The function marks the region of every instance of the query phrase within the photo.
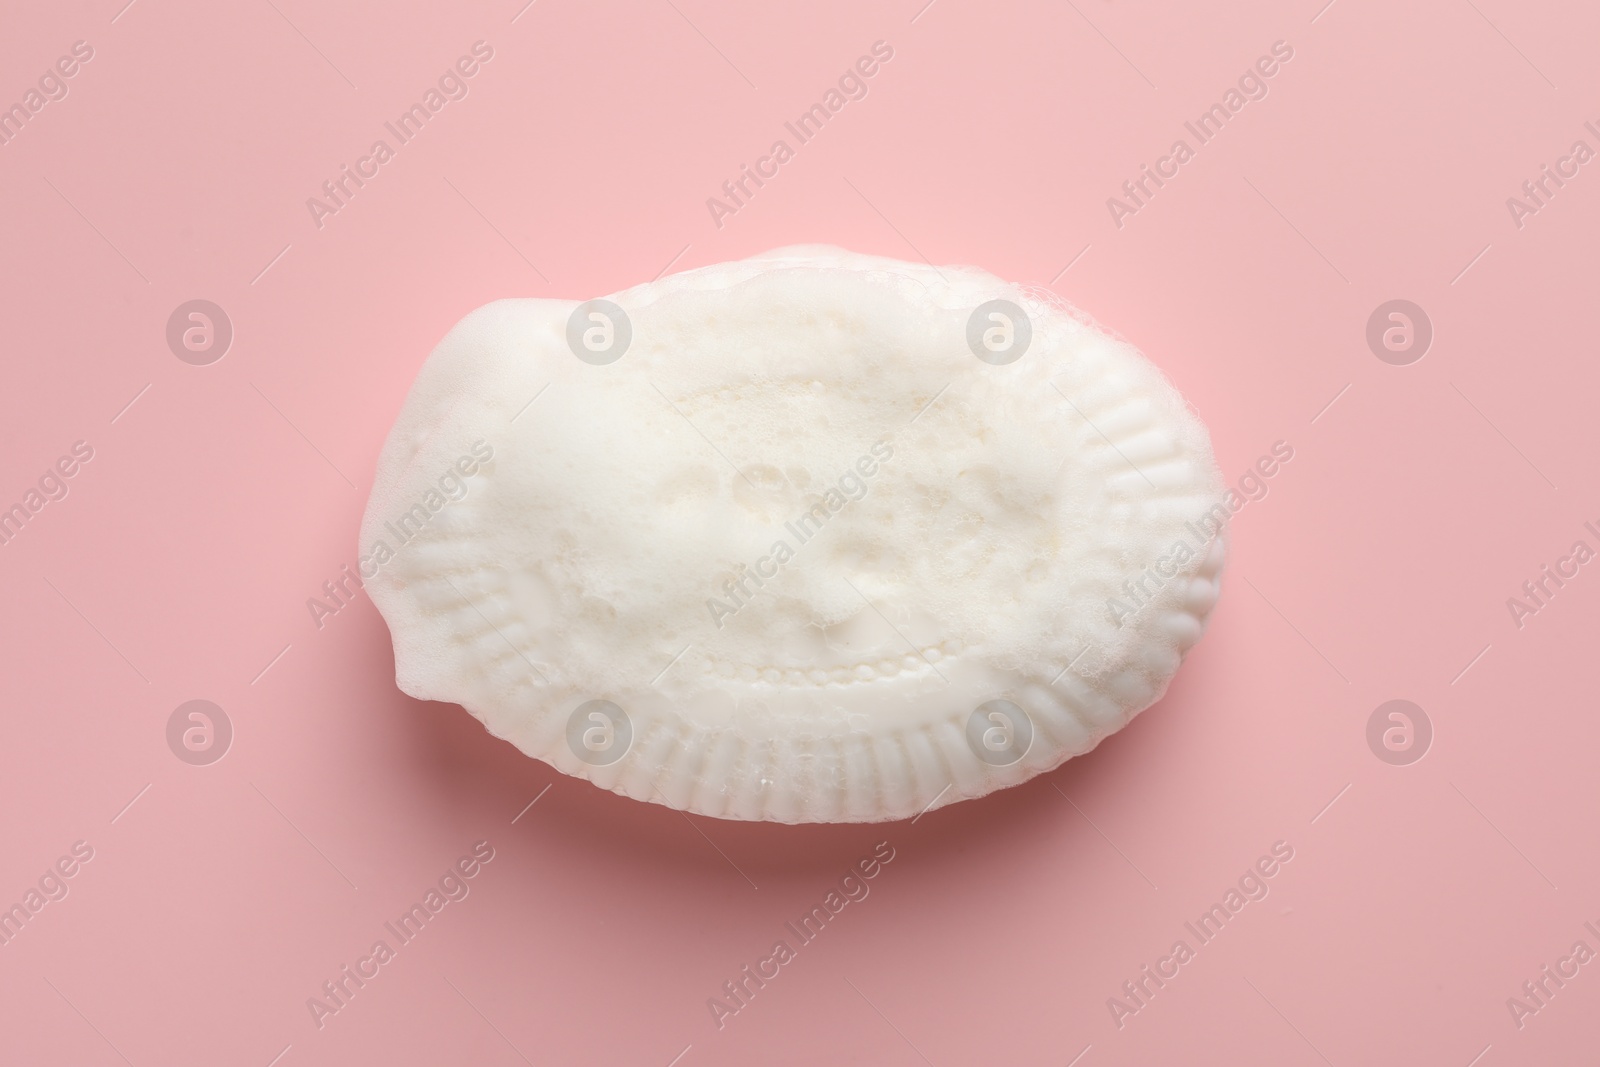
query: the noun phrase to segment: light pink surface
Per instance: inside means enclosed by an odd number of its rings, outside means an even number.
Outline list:
[[[1594,322],[1600,162],[1590,162],[1519,229],[1505,201],[1600,123],[1593,5],[1484,0],[1184,3],[717,3],[710,0],[421,4],[162,0],[8,3],[0,21],[0,105],[16,101],[78,40],[94,55],[0,152],[0,313],[4,322],[0,504],[10,506],[80,439],[94,455],[0,553],[4,630],[1,903],[15,902],[78,840],[94,855],[0,952],[0,1062],[20,1064],[1081,1064],[1580,1064],[1598,1054],[1600,962],[1584,964],[1537,1012],[1516,1019],[1506,1002],[1600,928],[1594,673],[1600,564],[1589,564],[1519,630],[1505,601],[1600,524]],[[624,800],[525,759],[453,706],[417,704],[394,689],[388,631],[365,597],[316,628],[305,602],[355,556],[356,530],[380,444],[422,359],[458,317],[504,295],[593,297],[658,275],[802,241],[983,268],[1054,289],[1145,349],[1203,414],[1231,479],[1283,439],[1295,455],[1236,519],[1226,592],[1211,629],[1164,701],[1093,754],[1013,790],[882,828],[724,824]],[[879,39],[895,50],[869,88],[719,229],[705,203]],[[719,1030],[706,1005],[881,839],[896,857],[843,913]],[[469,888],[319,1028],[306,1002],[481,840],[495,851]],[[494,58],[320,230],[305,204],[480,39]],[[1294,51],[1254,100],[1119,229],[1106,203],[1279,40]],[[224,307],[236,331],[231,351],[209,367],[175,359],[163,334],[174,307],[200,297]],[[1368,315],[1391,298],[1419,303],[1436,333],[1420,363],[1387,365],[1365,343]],[[1367,747],[1367,717],[1397,697],[1420,704],[1435,728],[1426,759],[1393,767]],[[193,767],[167,748],[167,718],[193,698],[220,704],[236,732],[225,759]],[[1280,840],[1294,855],[1209,945],[1184,930]],[[1119,1027],[1107,1002],[1182,937],[1196,956]]]

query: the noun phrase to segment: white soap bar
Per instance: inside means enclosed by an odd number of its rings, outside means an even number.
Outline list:
[[[894,820],[1021,782],[1091,748],[1162,694],[1215,604],[1223,558],[1223,487],[1204,427],[1152,363],[1060,302],[971,268],[935,268],[816,246],[681,273],[595,301],[500,300],[466,316],[423,367],[384,448],[360,535],[368,591],[392,630],[399,688],[418,698],[458,703],[523,752],[621,794],[719,818],[789,822]]]

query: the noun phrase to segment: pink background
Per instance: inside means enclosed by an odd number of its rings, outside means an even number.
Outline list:
[[[1579,0],[1185,4],[831,0],[793,5],[680,0],[420,3],[156,0],[7,4],[0,20],[0,103],[10,104],[80,39],[95,55],[0,153],[0,312],[4,321],[0,503],[9,506],[80,439],[95,455],[0,553],[3,629],[0,906],[16,902],[79,839],[95,854],[0,953],[0,1062],[36,1064],[1069,1064],[1570,1064],[1598,1054],[1600,963],[1589,963],[1519,1029],[1505,1002],[1600,924],[1594,664],[1600,566],[1588,565],[1519,630],[1505,600],[1600,522],[1594,321],[1600,162],[1589,164],[1519,230],[1504,201],[1600,122],[1599,15]],[[883,827],[724,824],[622,799],[521,757],[453,706],[418,704],[395,690],[387,628],[364,596],[317,629],[304,602],[355,558],[356,531],[380,445],[419,364],[455,320],[500,296],[594,297],[656,276],[799,241],[985,268],[1019,282],[1048,285],[1145,349],[1205,417],[1231,479],[1282,439],[1296,454],[1236,520],[1226,591],[1210,631],[1164,701],[1090,756],[1008,792]],[[880,839],[897,852],[871,888],[720,1030],[705,1005]],[[471,887],[319,1030],[305,1004],[480,839],[496,850]],[[704,203],[881,38],[895,57],[752,201],[718,229]],[[479,39],[494,59],[321,230],[304,204]],[[1119,1029],[1106,1004],[1278,840],[1295,850],[1270,887]],[[1279,39],[1295,51],[1255,100],[1120,229],[1105,204]],[[1367,316],[1397,297],[1424,307],[1436,336],[1420,362],[1392,367],[1367,349]],[[194,367],[167,349],[168,315],[196,297],[224,307],[236,336],[220,362]],[[225,759],[193,767],[167,748],[167,717],[192,698],[221,705],[236,732]],[[1393,767],[1367,747],[1368,715],[1397,697],[1422,706],[1436,733],[1425,759]]]

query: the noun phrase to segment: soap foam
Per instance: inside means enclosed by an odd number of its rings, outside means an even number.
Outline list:
[[[1220,541],[1200,545],[1186,526],[1223,491],[1205,430],[1161,374],[1137,352],[1067,308],[969,268],[933,268],[828,249],[800,248],[685,273],[612,295],[631,321],[632,342],[621,360],[600,367],[575,358],[565,338],[573,301],[504,300],[475,311],[452,331],[424,367],[384,450],[361,541],[380,539],[385,518],[476,439],[493,446],[468,495],[433,520],[368,587],[394,634],[398,684],[415,697],[458,702],[522,751],[625,794],[724,818],[865,821],[895,818],[1018,782],[1089,749],[1160,695],[1203,626],[1223,559]],[[980,761],[964,735],[975,708],[999,698],[1023,709],[1035,732],[1025,757],[1003,768]],[[1026,308],[1033,335],[1023,358],[1002,366],[976,359],[966,337],[974,307],[1000,297]],[[566,730],[574,709],[600,698],[624,710],[632,733],[626,754],[600,767],[581,759]],[[1136,611],[1107,611],[1130,581],[1164,558],[1171,574],[1147,581]],[[852,472],[864,485],[857,498],[838,487]],[[1192,552],[1174,565],[1172,547],[1185,538]],[[860,475],[862,456],[879,456],[872,476]],[[811,511],[820,530],[794,521]]]

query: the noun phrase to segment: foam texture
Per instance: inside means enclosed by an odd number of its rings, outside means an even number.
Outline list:
[[[361,533],[362,576],[393,635],[398,686],[417,698],[458,703],[523,752],[613,791],[712,817],[790,822],[894,820],[1020,782],[1089,750],[1161,696],[1216,602],[1223,559],[1219,476],[1204,426],[1150,361],[1058,300],[969,268],[939,268],[807,246],[687,272],[611,295],[632,331],[623,356],[605,365],[578,358],[568,336],[576,301],[504,299],[471,313],[447,335],[424,366],[384,447]],[[998,298],[1021,308],[1032,338],[1014,363],[979,359],[968,337],[975,308]]]

